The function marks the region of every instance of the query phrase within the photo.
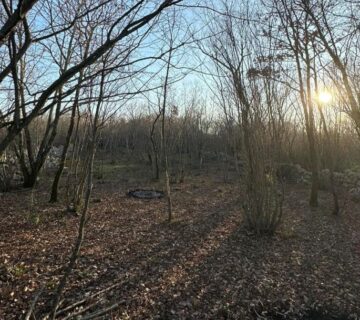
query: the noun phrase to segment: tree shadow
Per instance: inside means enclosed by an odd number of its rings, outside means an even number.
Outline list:
[[[234,221],[240,218],[239,212],[232,212],[236,201],[230,198],[226,201],[205,201],[199,205],[206,214],[190,215],[191,219],[179,219],[170,224],[166,222],[153,222],[149,228],[145,227],[139,229],[135,237],[131,241],[120,243],[115,254],[108,255],[107,259],[111,260],[106,267],[106,272],[100,272],[96,278],[86,282],[81,291],[76,285],[67,289],[65,304],[84,297],[84,291],[89,292],[114,285],[114,283],[119,282],[119,287],[113,290],[108,296],[109,300],[115,296],[119,299],[131,302],[134,297],[140,298],[145,289],[165,275],[171,275],[173,269],[180,265],[186,264],[187,259],[204,243],[214,230],[222,228],[228,220]],[[94,260],[85,253],[80,256],[76,269],[81,270],[86,269]],[[98,270],[102,271],[101,262],[97,260]],[[116,238],[114,242],[107,244],[113,246],[117,244]],[[76,284],[76,275],[71,278]],[[143,205],[140,201],[134,204]],[[136,227],[135,218],[133,227]],[[87,240],[91,238],[91,230],[90,235]]]

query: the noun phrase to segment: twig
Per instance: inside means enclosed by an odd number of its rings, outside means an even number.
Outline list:
[[[120,302],[118,303],[116,303],[110,306],[95,312],[87,316],[83,317],[82,316],[82,320],[87,320],[94,319],[98,317],[106,314],[116,308],[122,303]]]
[[[99,304],[102,300],[102,298],[99,300],[98,300],[95,302],[89,305],[78,311],[72,313],[68,315],[64,318],[61,319],[63,320],[68,320],[76,316],[80,315],[93,307]]]
[[[29,309],[24,319],[27,320],[29,320],[34,310],[36,304],[38,300],[44,289],[44,286],[42,286],[39,291],[34,297],[32,301]]]
[[[119,283],[117,283],[110,286],[95,293],[94,294],[87,297],[68,306],[63,309],[59,310],[56,314],[56,316],[60,315],[70,310],[75,308],[75,307],[79,306],[87,301],[96,297],[102,294],[123,284],[123,282]]]

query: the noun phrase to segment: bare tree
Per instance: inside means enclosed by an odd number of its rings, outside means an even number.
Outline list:
[[[275,32],[275,28],[281,31],[280,36],[278,32],[276,37],[279,54],[282,59],[290,56],[294,58],[295,67],[296,90],[299,95],[300,101],[303,111],[306,131],[308,140],[312,180],[310,199],[310,205],[314,207],[318,206],[319,172],[319,161],[316,126],[314,112],[314,72],[316,72],[313,67],[316,52],[314,52],[314,35],[311,30],[311,24],[309,15],[303,14],[296,2],[284,0],[274,2],[270,14],[275,11],[280,24],[274,24],[268,33],[272,36]]]
[[[84,237],[86,225],[89,219],[88,214],[90,199],[92,188],[93,166],[97,143],[98,141],[98,131],[100,126],[102,125],[101,108],[104,102],[103,100],[104,96],[106,71],[105,70],[105,63],[104,63],[100,78],[98,98],[93,110],[90,103],[88,110],[91,119],[89,124],[90,126],[89,135],[87,135],[86,148],[84,163],[84,168],[83,175],[86,182],[83,197],[83,204],[78,231],[78,235],[75,242],[72,253],[63,275],[58,285],[54,299],[50,316],[51,319],[55,319],[57,310],[61,296],[65,288],[68,279],[74,267],[79,254]],[[92,90],[90,90],[91,95]]]
[[[348,107],[345,110],[353,120],[358,129],[360,126],[360,88],[358,84],[359,80],[359,34],[358,30],[359,10],[354,1],[342,1],[336,2],[322,1],[307,1],[301,0],[301,9],[307,14],[315,29],[315,34],[316,39],[321,45],[320,50],[324,50],[330,58],[338,74],[329,72],[331,78],[334,82],[335,86],[341,92]],[[340,18],[335,12],[343,12]]]
[[[267,135],[268,130],[273,133],[272,125],[275,121],[269,123],[265,120],[276,116],[272,107],[273,95],[264,95],[263,93],[275,72],[272,65],[259,66],[255,64],[256,58],[256,48],[260,44],[255,38],[255,25],[251,23],[251,15],[246,5],[240,7],[240,12],[223,1],[223,13],[222,18],[212,19],[212,33],[217,35],[210,41],[210,48],[200,48],[216,65],[220,72],[219,76],[233,89],[234,103],[239,112],[241,119],[242,138],[244,151],[245,169],[244,181],[245,185],[246,202],[244,209],[247,225],[257,233],[273,233],[281,220],[282,214],[282,198],[279,194],[276,178],[276,142],[272,139],[275,135]]]
[[[2,1],[1,4],[6,15],[5,19],[2,21],[2,25],[0,29],[0,46],[3,44],[16,27],[18,25],[22,22],[26,25],[26,16],[38,0],[20,0],[15,8],[13,8],[13,2],[7,3],[6,1]]]
[[[151,144],[153,152],[154,158],[153,164],[154,168],[154,178],[155,180],[159,180],[160,176],[160,172],[159,163],[160,162],[159,155],[159,150],[155,135],[156,131],[156,125],[161,115],[161,112],[160,112],[156,114],[151,122],[150,137]]]
[[[106,35],[103,42],[95,47],[88,56],[65,71],[58,78],[53,81],[44,89],[39,92],[39,97],[31,101],[26,102],[24,104],[33,103],[33,107],[30,112],[19,121],[15,120],[19,113],[18,110],[23,107],[21,105],[9,111],[7,117],[11,114],[14,114],[13,120],[6,122],[7,131],[6,134],[0,143],[0,152],[2,153],[21,131],[31,123],[35,118],[44,113],[51,108],[51,102],[49,105],[49,99],[55,95],[62,86],[72,80],[79,72],[95,63],[105,54],[114,47],[121,41],[134,35],[148,25],[147,29],[143,31],[145,37],[153,27],[149,23],[153,21],[160,15],[162,11],[180,2],[182,0],[165,0],[157,6],[148,7],[150,1],[142,0],[127,8],[120,10],[120,15],[116,17],[112,16],[111,22],[106,30],[103,31]],[[76,91],[76,86],[68,89],[63,95],[67,96]],[[108,10],[115,9],[111,5]],[[142,36],[137,38],[141,40]]]
[[[50,109],[47,113],[47,117],[46,126],[41,137],[35,137],[41,142],[35,143],[30,131],[30,127],[25,127],[19,136],[17,145],[14,146],[17,157],[20,163],[20,167],[22,171],[24,179],[24,187],[33,187],[51,149],[52,145],[57,133],[57,129],[61,115],[66,112],[66,108],[64,108],[61,96],[65,87],[61,86],[54,97],[57,102],[52,104]],[[66,71],[72,59],[73,54],[76,31],[72,30],[71,34],[62,34],[60,39],[56,34],[55,39],[55,46],[52,46],[50,55],[56,59],[55,64],[59,65],[59,70],[60,74]],[[20,97],[20,103],[22,106],[22,118],[27,116],[25,104],[26,95],[25,90],[25,83],[28,83],[27,78],[34,77],[34,74],[26,74],[27,69],[29,69],[26,54],[20,61],[20,69],[19,73],[14,67],[13,73],[12,71],[15,91],[14,95],[15,101],[19,100],[15,97]],[[13,39],[14,34],[10,35]],[[21,39],[21,34],[18,38]],[[19,106],[14,109],[17,110]],[[67,42],[65,39],[68,37]],[[65,45],[66,41],[68,45]]]
[[[171,40],[170,44],[170,48],[167,62],[166,67],[164,84],[161,111],[161,130],[162,152],[164,165],[165,181],[166,192],[168,205],[168,221],[171,222],[173,214],[172,207],[171,189],[170,184],[169,166],[168,161],[168,157],[167,140],[165,128],[166,120],[166,112],[168,93],[168,86],[170,70],[172,56],[173,50],[173,44]]]

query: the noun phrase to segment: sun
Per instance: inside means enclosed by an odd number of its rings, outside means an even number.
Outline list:
[[[322,91],[318,93],[317,98],[319,102],[323,104],[327,104],[331,102],[332,100],[332,95],[327,91]]]

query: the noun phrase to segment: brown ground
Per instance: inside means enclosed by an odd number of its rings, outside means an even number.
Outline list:
[[[299,186],[287,186],[283,225],[274,237],[256,237],[245,230],[242,225],[240,193],[236,184],[223,182],[214,175],[203,175],[173,187],[174,207],[177,217],[171,225],[166,222],[166,204],[164,200],[136,200],[125,195],[128,185],[142,187],[135,181],[117,181],[116,177],[110,182],[96,181],[91,208],[92,218],[87,228],[85,242],[76,268],[69,282],[60,311],[75,302],[87,298],[81,306],[91,313],[116,303],[120,304],[110,314],[96,319],[334,319],[360,319],[360,206],[347,200],[343,204],[343,210],[340,217],[331,216],[331,197],[325,192],[321,193],[320,208],[312,211],[307,207],[307,188]],[[30,191],[18,191],[0,195],[0,319],[19,319],[28,307],[33,296],[43,284],[45,289],[36,310],[38,314],[44,311],[69,254],[77,230],[78,218],[65,213],[63,204],[50,205],[46,202],[48,190],[36,190],[33,205]],[[106,288],[105,292],[95,297],[90,296]],[[66,314],[81,310],[74,308]],[[64,313],[58,319],[66,317]]]

